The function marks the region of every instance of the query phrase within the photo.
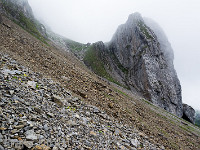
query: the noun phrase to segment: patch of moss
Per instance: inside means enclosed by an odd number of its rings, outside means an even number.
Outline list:
[[[107,79],[112,82],[117,84],[121,86],[121,84],[112,78],[112,77],[106,70],[104,66],[104,64],[99,56],[98,52],[95,48],[94,45],[90,45],[92,46],[88,47],[87,52],[86,50],[85,56],[83,60],[87,66],[91,68],[92,70],[93,71],[98,75]]]
[[[195,125],[198,127],[200,127],[200,120],[199,120],[195,122]]]
[[[144,23],[140,21],[138,24],[138,26],[139,26],[141,31],[145,34],[148,39],[153,39],[153,38],[149,33],[147,29],[148,28]]]
[[[127,97],[129,97],[129,95],[128,95],[120,90],[119,90],[115,88],[115,91]]]
[[[128,69],[127,69],[124,67],[123,66],[119,61],[117,57],[113,54],[110,54],[110,55],[112,58],[114,62],[118,67],[121,71],[127,75],[128,75]]]
[[[45,39],[40,33],[37,28],[37,25],[34,23],[35,22],[26,17],[25,16],[21,11],[19,14],[19,21],[15,21],[15,23],[22,27],[24,29],[38,39],[47,45],[48,45],[48,44]]]
[[[74,41],[69,39],[66,39],[65,41],[67,45],[68,45],[72,52],[79,52],[87,48],[87,46],[88,45],[77,42]]]

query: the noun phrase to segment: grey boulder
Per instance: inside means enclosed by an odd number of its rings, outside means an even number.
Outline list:
[[[183,117],[182,118],[194,124],[195,120],[195,110],[190,106],[186,104],[183,104]]]

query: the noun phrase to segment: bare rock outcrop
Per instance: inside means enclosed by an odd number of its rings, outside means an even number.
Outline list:
[[[181,93],[181,86],[174,67],[173,62],[173,51],[170,44],[161,28],[157,24],[150,20],[146,20],[147,24],[138,12],[130,15],[126,23],[119,26],[111,41],[103,47],[101,43],[100,46],[95,46],[96,50],[100,51],[101,57],[105,65],[106,70],[114,78],[122,84],[126,86],[132,90],[141,93],[147,99],[155,104],[176,115],[182,118],[183,112],[182,100]],[[94,45],[98,45],[100,42],[99,42]]]
[[[183,117],[182,118],[194,124],[195,122],[195,110],[190,106],[186,104],[183,104]]]

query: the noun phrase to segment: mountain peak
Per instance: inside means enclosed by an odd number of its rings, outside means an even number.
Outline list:
[[[108,62],[109,62],[112,69],[111,73],[115,77],[117,81],[121,81],[122,84],[128,86],[132,90],[140,93],[147,99],[156,105],[161,107],[170,112],[180,117],[184,116],[183,115],[183,109],[181,93],[181,86],[175,70],[173,64],[173,59],[169,59],[173,55],[173,51],[169,42],[165,38],[159,39],[157,38],[165,37],[163,32],[161,33],[158,29],[155,33],[144,21],[140,13],[132,13],[129,17],[126,23],[121,25],[117,30],[113,37],[109,47],[109,51],[113,56],[115,60],[111,58],[107,58]],[[103,56],[105,60],[106,56]]]
[[[135,12],[135,13],[130,14],[127,21],[130,22],[144,21],[143,20],[142,16],[139,12]]]

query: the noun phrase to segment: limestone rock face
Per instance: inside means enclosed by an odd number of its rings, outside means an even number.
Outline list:
[[[27,0],[1,0],[3,3],[2,7],[7,10],[7,13],[9,12],[9,14],[7,14],[9,16],[10,15],[15,18],[16,18],[20,15],[20,12],[28,18],[32,19],[34,18],[33,14],[32,9],[29,4]],[[17,13],[18,11],[19,13]]]
[[[194,124],[195,120],[195,110],[190,106],[186,104],[183,104],[183,119],[184,119]]]
[[[161,28],[154,22],[150,20],[146,19],[146,23],[139,13],[135,13],[130,15],[126,23],[119,26],[111,41],[103,47],[104,46],[100,46],[96,49],[105,53],[101,53],[103,59],[108,72],[118,81],[122,84],[128,87],[133,91],[136,91],[143,94],[147,99],[151,101],[155,104],[176,115],[182,118],[183,112],[182,100],[181,93],[181,86],[174,67],[173,62],[173,51],[170,44]]]
[[[10,18],[11,18],[17,22],[18,24],[26,29],[29,28],[28,30],[31,32],[34,30],[33,33],[39,31],[42,36],[46,38],[47,38],[46,31],[46,29],[44,25],[40,23],[35,18],[33,14],[32,8],[30,6],[28,2],[28,0],[0,0],[0,12],[4,13],[4,14]],[[32,29],[35,28],[37,28],[36,29]]]

